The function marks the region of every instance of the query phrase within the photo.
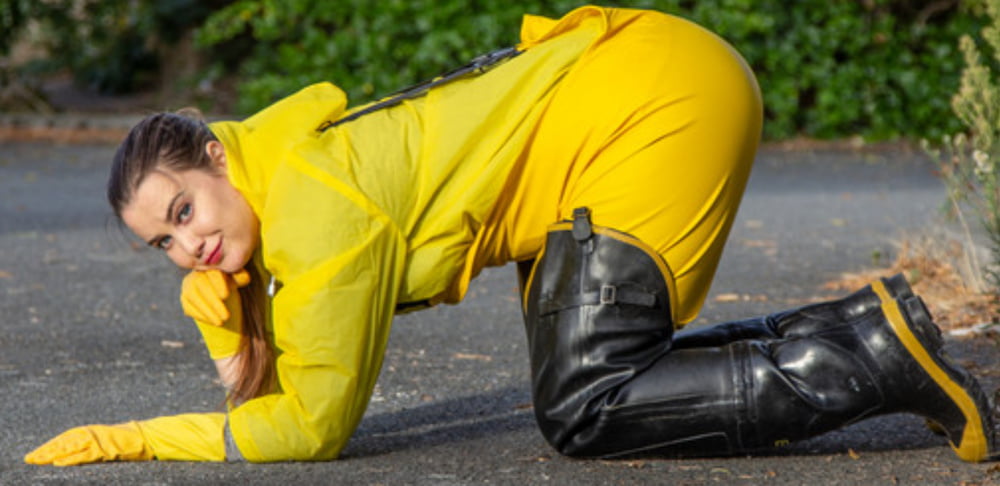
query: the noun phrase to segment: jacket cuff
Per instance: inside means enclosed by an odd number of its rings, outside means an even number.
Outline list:
[[[166,416],[138,422],[139,427],[145,441],[158,460],[205,461],[223,461],[225,457],[225,450],[223,442],[225,415],[221,413],[207,413],[205,414],[188,414],[172,416]]]

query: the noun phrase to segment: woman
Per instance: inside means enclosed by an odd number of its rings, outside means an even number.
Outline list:
[[[962,460],[982,461],[998,451],[987,402],[972,376],[939,357],[940,337],[922,304],[901,278],[880,281],[840,301],[673,336],[674,330],[693,319],[703,303],[750,172],[761,126],[760,96],[754,78],[742,59],[722,39],[686,21],[655,12],[582,7],[557,20],[527,16],[518,47],[481,59],[472,68],[347,113],[344,94],[328,83],[308,87],[245,121],[210,125],[168,114],[153,115],[134,128],[117,153],[108,191],[112,206],[131,230],[190,272],[181,288],[185,312],[197,320],[232,400],[228,413],[182,415],[108,426],[73,428],[25,457],[32,464],[71,464],[110,460],[299,460],[336,458],[362,416],[379,371],[394,313],[462,299],[470,280],[485,266],[519,262],[536,416],[543,435],[560,452],[577,457],[669,452],[721,454],[756,450],[815,435],[873,415],[902,411],[917,412],[940,426]]]

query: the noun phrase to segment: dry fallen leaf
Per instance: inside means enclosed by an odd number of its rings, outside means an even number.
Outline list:
[[[740,298],[739,294],[733,293],[724,293],[719,295],[714,298],[715,302],[739,302]]]
[[[714,299],[715,302],[727,303],[736,302],[748,302],[752,301],[757,302],[766,302],[770,299],[765,295],[754,295],[746,294],[726,293],[718,295]]]
[[[758,240],[744,239],[741,244],[746,247],[753,248],[773,248],[777,247],[777,240]]]
[[[881,277],[887,277],[903,272],[916,294],[922,297],[938,325],[945,330],[967,328],[988,321],[995,316],[1000,305],[995,294],[977,292],[967,286],[959,272],[951,262],[959,260],[961,250],[943,243],[909,240],[901,242],[896,259],[889,268],[876,269],[855,273],[845,273],[837,280],[826,283],[823,289],[840,292],[853,292]]]
[[[854,450],[849,448],[848,451],[848,455],[851,459],[855,460],[859,460],[860,459],[860,455],[855,451]]]
[[[11,274],[8,272],[1,270],[0,271],[0,278],[7,279],[12,278],[12,274]]]

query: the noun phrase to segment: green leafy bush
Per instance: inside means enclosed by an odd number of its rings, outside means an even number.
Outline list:
[[[145,88],[159,81],[161,51],[177,41],[184,32],[201,23],[208,14],[228,1],[172,0],[136,0],[132,1],[102,0],[5,0],[0,7],[0,56],[6,56],[23,28],[32,20],[45,32],[39,38],[48,57],[28,65],[26,70],[38,72],[70,71],[79,83],[107,93],[123,93]]]
[[[250,112],[305,85],[321,80],[331,80],[346,90],[353,102],[362,102],[436,75],[486,51],[516,43],[522,9],[514,2],[499,1],[367,0],[328,2],[317,0],[289,0],[282,2],[263,0],[239,0],[212,15],[201,29],[198,38],[203,45],[227,49],[227,42],[241,42],[241,35],[253,38],[253,48],[240,65],[241,110]],[[568,11],[575,2],[553,2],[546,12]]]
[[[824,138],[860,134],[869,138],[882,139],[900,135],[941,135],[956,127],[955,120],[949,116],[948,96],[957,84],[962,59],[957,52],[957,38],[976,27],[977,18],[955,6],[943,11],[924,9],[933,2],[869,1],[802,1],[792,4],[778,0],[753,1],[722,0],[718,2],[699,2],[691,12],[692,18],[715,30],[728,39],[744,54],[758,75],[763,90],[767,112],[767,134],[774,139],[800,134]]]
[[[978,19],[955,2],[927,2],[896,0],[829,1],[737,0],[649,0],[603,4],[656,9],[689,18],[722,35],[744,55],[757,73],[766,100],[766,136],[771,139],[802,135],[826,138],[860,134],[876,140],[898,136],[937,136],[958,129],[957,121],[949,116],[948,97],[957,85],[961,62],[956,46],[959,35],[977,29]],[[353,103],[360,103],[438,74],[478,54],[516,43],[521,13],[559,16],[580,4],[570,1],[508,0],[361,0],[328,2],[317,0],[239,0],[212,15],[198,33],[203,46],[225,51],[227,44],[250,41],[249,54],[239,64],[240,111],[250,112],[309,83],[327,79],[346,89]]]
[[[30,13],[31,0],[7,0],[0,4],[0,55],[4,55],[9,52],[17,35],[28,20]]]
[[[40,68],[71,70],[79,81],[104,91],[121,92],[139,89],[161,79],[172,81],[174,73],[164,72],[162,60],[178,37],[196,27],[202,57],[213,64],[200,76],[222,88],[238,90],[238,112],[249,114],[305,85],[327,79],[345,88],[355,105],[442,73],[484,52],[517,43],[521,14],[528,13],[557,17],[582,4],[577,0],[151,0],[4,0],[0,2],[0,56],[6,54],[20,27],[34,20],[45,28],[50,60]],[[983,22],[963,4],[971,0],[797,0],[608,0],[603,5],[655,9],[692,19],[723,36],[743,54],[758,75],[766,105],[765,137],[777,140],[798,135],[826,138],[862,135],[872,140],[900,136],[937,138],[962,127],[949,112],[948,99],[957,87],[963,59],[957,51],[957,38],[980,28]]]

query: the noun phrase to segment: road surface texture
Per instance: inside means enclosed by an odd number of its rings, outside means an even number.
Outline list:
[[[313,463],[245,464],[147,462],[102,464],[66,468],[25,466],[22,455],[72,425],[111,423],[175,413],[219,410],[223,397],[195,327],[182,318],[177,296],[181,274],[161,255],[140,246],[114,221],[104,200],[104,183],[114,146],[0,142],[0,484],[285,484],[440,485],[827,484],[930,484],[953,485],[1000,484],[998,464],[966,464],[956,459],[944,440],[926,430],[921,419],[904,414],[875,418],[785,449],[750,457],[600,461],[563,458],[548,447],[535,427],[530,404],[527,355],[512,267],[490,269],[475,281],[466,301],[397,318],[383,371],[366,416],[339,461]],[[925,156],[902,149],[860,152],[845,150],[785,151],[770,148],[761,152],[708,302],[694,326],[799,306],[817,296],[837,296],[821,286],[845,273],[869,269],[878,255],[883,265],[898,251],[897,241],[939,223],[944,191]],[[948,348],[957,360],[971,367],[991,392],[1000,383],[1000,348],[983,336],[969,339],[950,338]]]

